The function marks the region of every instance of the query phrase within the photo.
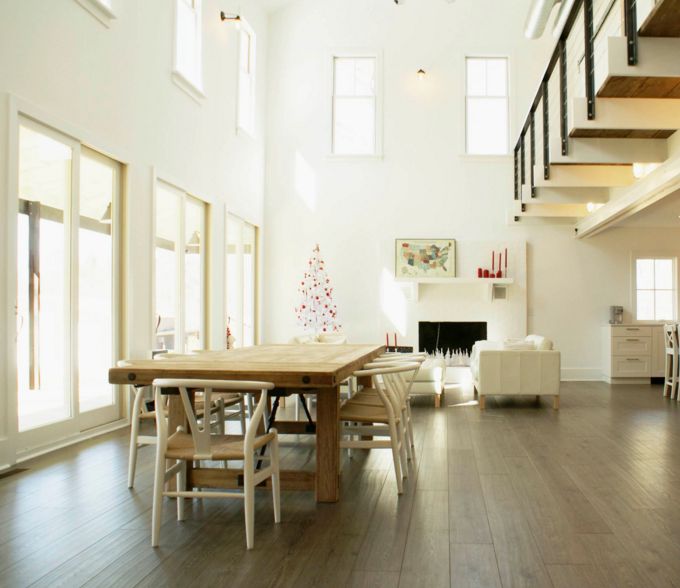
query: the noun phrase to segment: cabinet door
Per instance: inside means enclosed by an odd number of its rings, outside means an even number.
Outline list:
[[[618,378],[625,377],[635,377],[646,378],[650,377],[651,371],[651,365],[650,357],[636,357],[614,356],[612,359],[612,377]]]
[[[664,377],[665,369],[665,350],[664,331],[662,326],[652,328],[652,354],[651,377]]]

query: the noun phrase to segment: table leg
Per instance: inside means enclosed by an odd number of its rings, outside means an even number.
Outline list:
[[[316,502],[337,502],[339,498],[339,474],[340,460],[339,437],[339,410],[340,388],[336,387],[328,389],[320,390],[317,395],[316,460]]]

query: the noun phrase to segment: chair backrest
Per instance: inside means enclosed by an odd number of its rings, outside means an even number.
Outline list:
[[[408,397],[414,381],[415,381],[420,367],[427,359],[427,354],[405,354],[395,353],[388,356],[381,356],[365,366],[364,369],[368,368],[369,366],[376,367],[387,365],[401,365],[404,363],[417,363],[418,367],[410,374],[405,374],[401,376],[405,382],[406,388],[404,391],[405,397]]]
[[[267,391],[274,388],[274,384],[268,382],[246,381],[218,380],[186,379],[154,379],[153,384],[156,402],[160,405],[162,401],[162,390],[168,388],[178,390],[193,440],[195,459],[211,459],[210,442],[211,431],[209,414],[213,392],[229,390],[236,392],[261,392],[260,399],[248,425],[245,436],[244,443],[245,449],[252,448],[259,424],[262,420],[267,397]],[[189,390],[203,390],[204,416],[201,426],[195,409],[191,401]],[[167,436],[167,421],[156,411],[156,421],[160,438],[164,443]]]
[[[673,351],[677,349],[678,345],[678,325],[674,323],[664,324],[664,336],[665,346],[667,351]]]
[[[407,385],[407,377],[414,378],[420,365],[420,362],[398,362],[390,363],[381,362],[368,364],[363,369],[354,373],[355,377],[371,377],[378,395],[385,406],[392,410],[395,416],[401,411],[402,406],[406,399],[410,386]]]

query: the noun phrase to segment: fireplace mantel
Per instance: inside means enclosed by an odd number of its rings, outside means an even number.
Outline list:
[[[420,289],[421,285],[438,285],[455,286],[471,284],[483,285],[490,300],[494,299],[493,294],[494,286],[501,286],[504,288],[514,283],[514,278],[476,278],[454,277],[450,278],[444,277],[417,277],[415,278],[397,278],[396,282],[408,284],[412,287],[413,294],[410,298],[418,302],[420,296]]]

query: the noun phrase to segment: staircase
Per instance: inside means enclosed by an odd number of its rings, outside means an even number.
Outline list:
[[[669,161],[669,142],[680,125],[680,0],[586,0],[576,0],[552,55],[514,149],[515,175],[513,195],[512,223],[528,219],[558,222],[573,218],[578,238],[594,234],[644,207],[645,202],[656,202],[676,189],[675,173],[680,187],[680,161]]]

